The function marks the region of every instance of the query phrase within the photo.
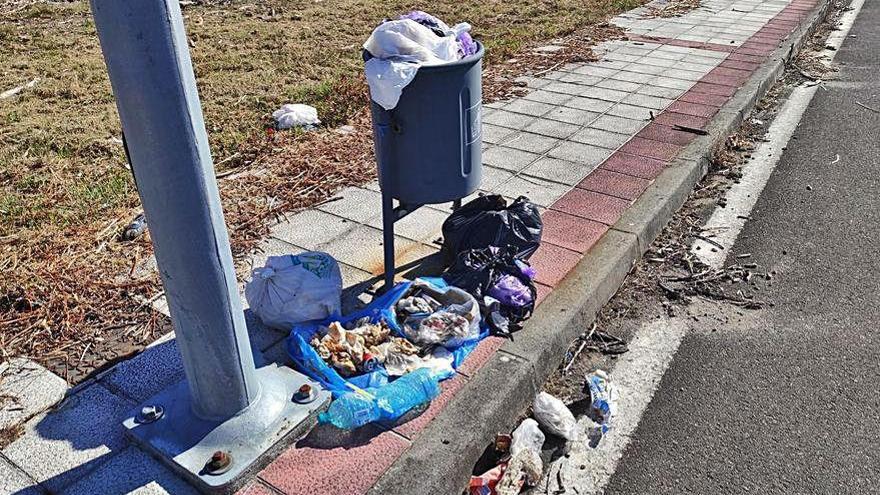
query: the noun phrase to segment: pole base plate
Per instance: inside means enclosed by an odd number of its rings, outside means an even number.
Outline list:
[[[304,433],[314,424],[317,414],[329,404],[331,396],[315,382],[290,368],[271,364],[255,370],[261,385],[260,397],[249,408],[235,416],[221,421],[206,420],[193,415],[186,379],[172,385],[129,413],[123,423],[130,439],[168,465],[203,493],[230,493],[248,480],[243,476],[263,467],[291,440]],[[209,475],[208,464],[214,453],[219,451],[228,454],[232,460],[228,470]],[[305,384],[309,384],[317,395],[316,400],[305,404],[295,403],[292,396]],[[165,412],[154,422],[140,422],[138,416],[144,406],[161,406]]]

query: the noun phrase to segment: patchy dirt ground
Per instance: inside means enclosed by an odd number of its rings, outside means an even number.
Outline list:
[[[144,303],[160,289],[156,275],[136,270],[152,254],[148,235],[127,243],[118,236],[139,210],[139,202],[122,150],[118,120],[87,1],[0,0],[0,93],[24,86],[17,94],[0,99],[0,293],[0,359],[23,355],[35,359],[70,381],[76,382],[97,368],[130,354],[169,330],[168,322]],[[487,100],[518,94],[515,76],[593,57],[588,47],[620,32],[604,22],[612,15],[640,5],[644,0],[601,0],[586,3],[569,0],[530,0],[514,3],[496,0],[469,4],[445,1],[431,4],[334,0],[293,3],[280,0],[198,0],[181,2],[235,256],[240,257],[254,247],[276,216],[325,200],[339,188],[368,181],[375,175],[366,88],[361,76],[360,45],[380,19],[415,8],[425,8],[449,21],[468,20],[487,48],[485,90]],[[315,104],[328,130],[310,133],[272,132],[268,114],[285,101]],[[552,54],[535,54],[533,47],[553,41],[566,47]],[[347,134],[331,130],[341,124],[351,125]]]

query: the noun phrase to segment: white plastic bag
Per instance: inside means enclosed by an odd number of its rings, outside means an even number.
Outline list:
[[[515,455],[520,451],[526,449],[532,450],[540,454],[542,448],[545,441],[545,436],[534,419],[530,418],[526,418],[520,424],[512,433],[512,437],[510,449],[511,455]]]
[[[500,481],[496,486],[496,495],[515,495],[520,493],[523,485],[534,486],[543,476],[543,464],[540,454],[545,438],[536,421],[530,418],[525,418],[513,432],[510,448],[511,458]]]
[[[578,436],[578,431],[577,422],[574,416],[565,404],[559,399],[545,392],[540,392],[536,397],[533,404],[533,411],[535,418],[542,427],[547,431],[562,438],[566,439],[569,444],[577,440]]]
[[[318,117],[317,111],[314,107],[303,104],[285,104],[279,109],[275,111],[272,115],[275,120],[278,129],[287,129],[297,126],[307,126],[320,124]]]
[[[387,110],[395,109],[403,90],[415,77],[420,66],[442,64],[460,59],[459,44],[453,31],[447,36],[438,36],[430,29],[410,19],[399,19],[385,22],[376,27],[362,47],[373,56],[365,64],[365,72],[372,100]]]
[[[253,269],[252,278],[245,287],[245,296],[253,312],[268,326],[287,331],[295,324],[339,315],[341,311],[341,301],[342,279],[338,264],[333,257],[328,254],[319,252],[307,252],[297,255],[273,256],[268,258],[265,267]]]

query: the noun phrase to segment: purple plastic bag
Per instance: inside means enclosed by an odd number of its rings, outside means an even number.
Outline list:
[[[478,47],[476,43],[468,32],[464,31],[459,33],[456,39],[459,43],[462,57],[466,57],[474,54],[478,52]]]
[[[511,275],[503,275],[498,280],[488,291],[488,295],[496,299],[504,305],[518,307],[522,307],[526,306],[532,302],[532,297],[530,289],[517,278]]]
[[[427,27],[433,31],[439,36],[446,36],[452,32],[449,26],[436,17],[423,11],[415,10],[400,16],[400,19],[407,19],[412,20]],[[462,58],[475,54],[478,50],[478,46],[467,31],[463,31],[457,34],[456,40],[459,44],[459,51]]]
[[[515,262],[518,269],[519,268],[521,273],[530,279],[534,281],[536,274],[536,270],[531,266],[516,258]]]
[[[445,35],[444,31],[448,30],[448,26],[438,18],[423,11],[416,10],[405,14],[400,15],[400,19],[410,19],[431,29],[439,32],[438,35],[441,36]]]

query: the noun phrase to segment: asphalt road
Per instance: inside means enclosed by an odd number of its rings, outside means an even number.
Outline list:
[[[731,253],[752,253],[752,261],[778,274],[761,291],[761,298],[775,306],[752,312],[707,307],[707,311],[727,311],[723,318],[703,318],[685,337],[606,489],[606,493],[880,493],[880,192],[880,114],[858,106],[856,101],[880,110],[880,1],[867,1],[835,61],[843,65],[837,81],[817,92]]]

